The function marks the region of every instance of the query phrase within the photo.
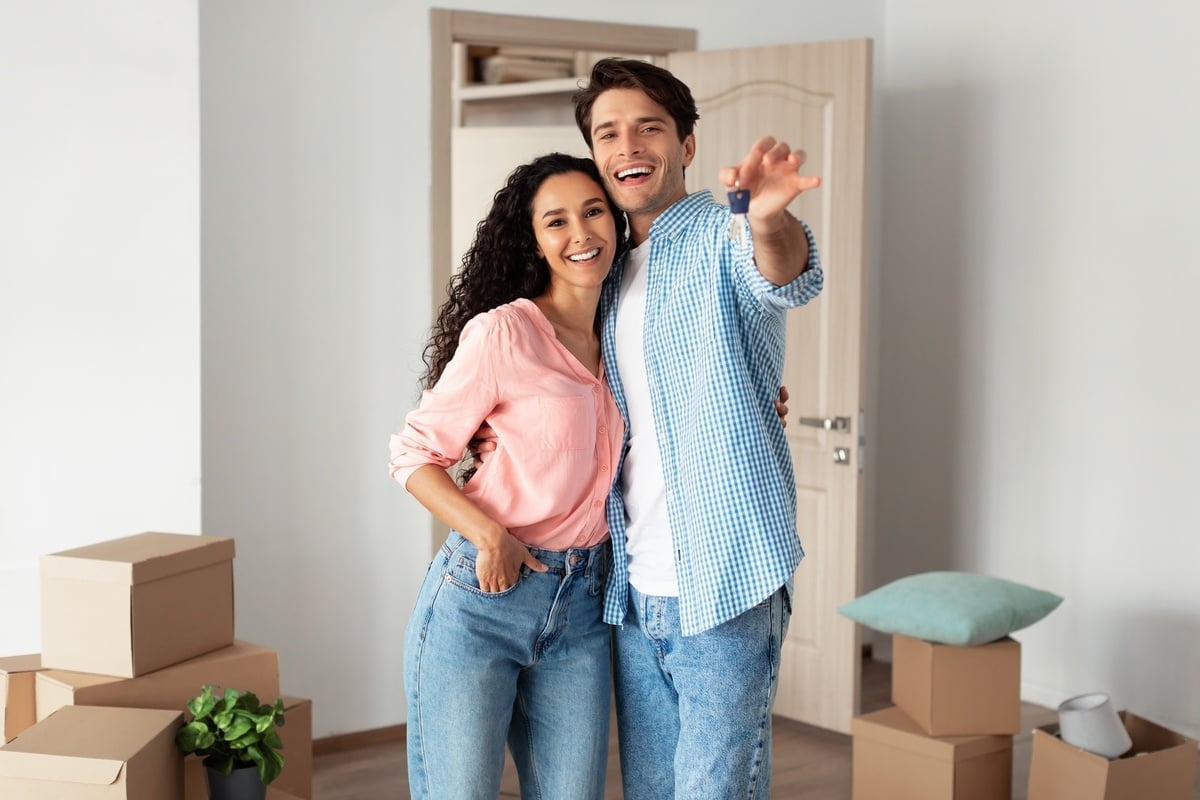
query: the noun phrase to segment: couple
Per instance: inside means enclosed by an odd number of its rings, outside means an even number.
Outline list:
[[[820,181],[800,174],[804,154],[764,137],[739,164],[721,171],[724,184],[750,190],[749,233],[740,244],[731,234],[731,212],[705,192],[686,194],[683,175],[695,152],[696,107],[688,87],[664,69],[636,60],[604,59],[575,97],[575,116],[593,159],[550,154],[516,169],[496,196],[433,327],[422,401],[391,441],[391,475],[453,530],[426,574],[405,638],[409,779],[413,798],[496,798],[508,741],[525,798],[601,800],[607,762],[610,687],[615,686],[623,786],[626,799],[769,797],[771,712],[788,621],[792,575],[801,557],[790,457],[774,401],[782,373],[785,312],[817,296],[823,278],[810,230],[786,211],[788,202]],[[495,449],[460,488],[447,473],[484,422],[495,431]]]

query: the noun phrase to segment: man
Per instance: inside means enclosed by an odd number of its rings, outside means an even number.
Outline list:
[[[785,210],[798,193],[818,187],[819,178],[799,175],[805,155],[769,137],[758,140],[740,164],[721,171],[723,183],[751,191],[747,241],[740,245],[730,232],[742,222],[705,192],[686,194],[683,172],[694,158],[696,107],[688,87],[664,69],[636,60],[606,59],[595,64],[588,85],[575,95],[575,118],[613,199],[629,216],[632,249],[622,265],[614,266],[601,301],[603,358],[611,388],[627,424],[627,446],[607,508],[614,553],[604,616],[614,627],[614,665],[624,794],[629,800],[769,797],[772,713],[781,645],[789,624],[791,577],[803,553],[795,528],[795,489],[788,448],[773,405],[783,370],[785,312],[817,296],[824,280],[809,228]]]

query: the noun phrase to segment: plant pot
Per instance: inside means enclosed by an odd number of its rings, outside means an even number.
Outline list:
[[[210,800],[266,800],[266,787],[261,781],[257,766],[234,768],[228,776],[222,774],[218,771],[206,767]]]

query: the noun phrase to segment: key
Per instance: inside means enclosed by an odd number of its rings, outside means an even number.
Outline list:
[[[740,189],[740,185],[735,182],[735,187],[733,191],[728,192],[728,199],[732,215],[731,220],[730,239],[739,247],[744,246],[747,239],[746,229],[747,225],[746,215],[748,211],[750,199],[750,191]]]

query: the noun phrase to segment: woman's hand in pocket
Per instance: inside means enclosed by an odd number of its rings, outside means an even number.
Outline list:
[[[504,530],[502,535],[495,538],[495,545],[488,547],[480,547],[476,561],[476,574],[481,590],[488,593],[496,593],[506,591],[515,585],[519,579],[522,566],[527,566],[531,571],[546,572],[548,567],[533,556],[527,547]]]

